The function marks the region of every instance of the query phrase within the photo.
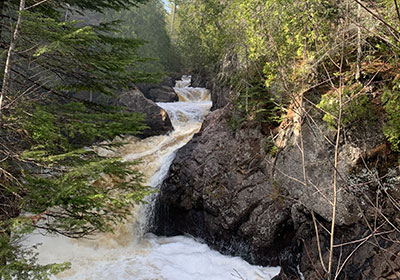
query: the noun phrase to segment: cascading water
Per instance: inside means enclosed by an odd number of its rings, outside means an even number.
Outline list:
[[[224,256],[192,238],[183,236],[171,237],[160,237],[150,234],[142,234],[149,215],[149,204],[135,207],[132,217],[128,222],[118,227],[113,234],[99,234],[89,239],[73,240],[58,236],[45,236],[37,232],[27,237],[26,244],[30,245],[42,243],[38,248],[39,262],[43,264],[52,263],[68,262],[72,263],[72,268],[52,278],[57,279],[83,280],[87,279],[96,280],[121,280],[125,279],[145,280],[154,279],[177,280],[186,280],[259,279],[268,280],[279,273],[279,268],[269,268],[253,266],[239,258],[235,257]],[[146,175],[148,185],[158,187],[165,177],[178,149],[187,143],[200,128],[203,120],[211,107],[210,95],[207,89],[190,87],[190,76],[184,76],[181,81],[177,81],[175,89],[179,97],[180,102],[170,103],[158,103],[169,115],[175,130],[168,135],[151,137],[142,140],[134,137],[129,137],[123,141],[127,144],[113,152],[102,149],[97,150],[98,154],[107,155],[111,154],[120,156],[127,160],[133,160],[140,159],[139,169]]]

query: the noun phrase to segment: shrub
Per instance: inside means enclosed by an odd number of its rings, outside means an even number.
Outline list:
[[[385,105],[385,110],[387,114],[387,122],[384,128],[384,133],[388,140],[391,144],[392,150],[395,151],[400,152],[400,92],[399,88],[400,84],[400,81],[396,81],[394,86],[390,89],[386,89],[382,97],[382,101]]]
[[[359,94],[361,89],[358,85],[354,88],[347,88],[343,90],[342,101],[343,106],[342,111],[342,124],[344,127],[348,127],[359,121],[368,120],[373,121],[375,118],[374,109],[371,104],[367,95],[363,94],[364,93]],[[339,100],[338,95],[334,92],[330,92],[322,95],[321,100],[317,107],[323,110],[324,112],[323,120],[327,123],[329,128],[336,130],[337,128],[337,121],[339,113]]]

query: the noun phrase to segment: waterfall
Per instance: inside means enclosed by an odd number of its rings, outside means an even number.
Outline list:
[[[39,254],[39,262],[43,264],[52,263],[68,262],[72,263],[72,268],[52,278],[57,279],[82,280],[88,279],[95,280],[120,280],[124,279],[141,280],[157,279],[174,280],[187,280],[258,279],[268,280],[279,273],[279,268],[270,268],[253,266],[237,257],[224,256],[198,241],[186,236],[168,237],[161,237],[150,234],[145,234],[145,226],[151,211],[151,197],[148,197],[148,204],[139,205],[132,210],[132,217],[125,223],[118,226],[113,234],[98,234],[88,239],[71,240],[65,237],[45,235],[38,231],[28,236],[25,244],[30,245],[41,243],[37,250]],[[209,90],[202,88],[190,88],[191,76],[184,76],[181,81],[177,81],[175,90],[179,97],[179,102],[169,103],[156,103],[167,112],[175,130],[168,135],[157,136],[141,139],[131,136],[123,139],[127,144],[113,151],[97,148],[95,152],[105,156],[110,155],[119,156],[126,160],[141,160],[137,167],[145,176],[149,185],[157,188],[166,176],[177,150],[188,142],[201,127],[202,122],[212,105]]]

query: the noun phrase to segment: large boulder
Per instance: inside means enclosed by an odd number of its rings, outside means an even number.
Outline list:
[[[176,93],[173,88],[175,82],[173,78],[169,77],[164,77],[163,81],[159,84],[143,83],[137,85],[137,86],[142,93],[143,93],[145,97],[155,102],[175,102],[179,100],[179,99]]]
[[[179,101],[179,99],[176,93],[172,87],[165,86],[161,86],[159,87],[151,88],[147,93],[146,98],[147,98],[154,101],[155,102],[175,102]]]
[[[167,113],[160,107],[151,100],[146,98],[138,88],[135,87],[128,91],[120,92],[113,96],[111,96],[100,93],[93,94],[89,92],[84,92],[70,93],[73,98],[92,102],[98,104],[121,107],[122,110],[126,110],[133,112],[142,113],[146,115],[146,124],[149,128],[144,130],[138,137],[148,137],[158,135],[166,134],[173,130],[172,124]]]
[[[261,134],[258,125],[234,132],[229,129],[226,121],[229,117],[230,108],[226,107],[215,111],[208,115],[201,131],[195,136],[191,142],[178,151],[177,155],[170,169],[168,177],[162,185],[159,195],[155,213],[154,232],[158,234],[166,235],[189,234],[203,238],[207,243],[223,252],[240,256],[252,263],[277,265],[279,261],[279,254],[291,241],[290,235],[293,226],[289,218],[290,214],[289,207],[276,195],[277,191],[271,180],[270,172],[271,168],[270,158],[267,153],[268,142],[266,136]]]
[[[146,98],[143,94],[139,89],[134,89],[119,95],[116,101],[116,105],[127,107],[129,111],[146,114],[146,124],[149,128],[145,130],[141,133],[140,137],[146,137],[164,134],[166,134],[173,129],[171,122],[168,115],[165,110],[158,106],[152,101]]]

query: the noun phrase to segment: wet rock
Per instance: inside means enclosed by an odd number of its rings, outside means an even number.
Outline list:
[[[159,84],[154,84],[146,83],[138,84],[137,86],[142,93],[143,93],[145,97],[155,102],[174,102],[178,101],[178,97],[173,88],[174,86],[175,81],[173,78],[169,77],[164,77],[162,82]]]
[[[139,89],[135,89],[119,95],[114,105],[117,105],[127,107],[129,111],[135,112],[142,113],[146,115],[146,124],[149,128],[143,131],[139,136],[142,137],[147,137],[157,135],[165,134],[169,132],[173,129],[172,125],[167,113],[163,109],[158,106],[152,101],[146,98],[143,94]]]
[[[222,252],[240,256],[249,262],[264,265],[281,265],[282,272],[277,279],[299,279],[299,271],[303,273],[305,279],[327,279],[326,268],[329,257],[330,235],[327,231],[331,228],[334,165],[336,134],[327,127],[318,111],[308,107],[293,112],[283,123],[275,143],[279,151],[274,159],[265,150],[270,144],[258,125],[250,123],[235,131],[228,130],[226,122],[231,117],[229,105],[211,112],[206,119],[200,132],[184,147],[179,151],[159,194],[155,217],[154,232],[165,235],[188,234],[202,238],[209,244]],[[396,279],[400,274],[400,250],[399,241],[400,215],[398,208],[400,201],[400,171],[398,167],[388,170],[385,163],[389,158],[379,117],[377,123],[371,123],[369,127],[345,129],[339,141],[337,176],[337,203],[332,268],[340,273],[337,279]]]
[[[190,234],[205,239],[209,244],[225,253],[229,253],[240,256],[253,263],[264,264],[279,264],[279,252],[286,246],[292,225],[289,219],[290,213],[284,202],[274,198],[270,175],[270,162],[268,156],[264,150],[266,137],[260,133],[258,125],[236,133],[229,130],[226,123],[231,108],[227,107],[213,112],[207,117],[202,129],[189,144],[179,150],[170,170],[168,178],[164,181],[159,194],[153,231],[163,235]]]
[[[150,89],[147,94],[146,98],[147,98],[155,102],[175,102],[179,101],[179,99],[176,93],[172,87],[164,86],[160,86],[162,87],[158,87]]]
[[[71,93],[73,98],[88,101],[99,104],[113,106],[119,106],[123,110],[127,110],[131,112],[136,112],[146,114],[146,124],[149,128],[144,130],[138,137],[147,137],[169,133],[173,128],[171,122],[167,113],[151,100],[146,98],[138,88],[135,87],[129,91],[116,93],[115,96],[111,96],[100,93],[81,92],[77,93]]]

